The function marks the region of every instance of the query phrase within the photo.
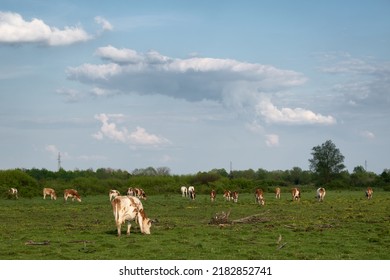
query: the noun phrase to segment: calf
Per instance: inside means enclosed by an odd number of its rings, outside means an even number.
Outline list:
[[[323,201],[326,194],[326,192],[325,188],[321,187],[317,189],[316,198],[319,199],[317,200],[321,202]]]
[[[262,189],[256,189],[255,193],[255,197],[256,203],[258,203],[260,205],[265,205],[264,193]]]
[[[66,202],[69,197],[72,198],[72,201],[76,200],[75,199],[80,202],[81,202],[81,199],[77,191],[73,189],[65,189],[64,192],[64,199]]]
[[[373,189],[370,187],[368,187],[365,192],[367,199],[371,199],[373,194]]]
[[[109,192],[109,199],[110,201],[121,194],[120,193],[118,190],[111,189]]]
[[[281,190],[278,186],[275,190],[275,197],[276,199],[280,199],[281,195]]]
[[[131,223],[129,222],[136,220],[139,225],[141,233],[146,234],[150,234],[151,224],[152,226],[152,221],[147,217],[142,204],[139,198],[132,196],[118,196],[113,199],[111,203],[117,229],[117,233],[119,238],[121,235],[121,225],[127,221],[127,235],[130,235]]]
[[[301,196],[301,192],[299,188],[294,188],[291,190],[292,198],[293,202],[295,200],[300,201]]]
[[[210,194],[211,203],[212,202],[214,202],[216,198],[216,191],[214,190],[212,190]]]
[[[57,196],[55,191],[53,190],[55,189],[49,188],[43,188],[43,199],[46,199],[46,196],[49,195],[50,195],[52,201],[53,199],[56,200],[57,198]]]
[[[8,192],[9,195],[16,198],[17,200],[18,198],[18,190],[15,188],[10,188]]]

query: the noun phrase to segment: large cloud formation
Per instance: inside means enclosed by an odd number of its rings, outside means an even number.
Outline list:
[[[221,103],[229,107],[233,107],[251,111],[258,117],[262,117],[269,122],[292,124],[327,124],[334,123],[335,119],[330,116],[325,116],[300,108],[293,109],[285,108],[278,110],[270,101],[266,94],[281,91],[305,84],[307,78],[302,74],[294,71],[280,69],[273,66],[254,63],[243,62],[232,59],[210,58],[204,57],[174,58],[163,55],[153,50],[143,53],[127,48],[119,49],[110,45],[96,49],[95,54],[105,62],[100,64],[85,64],[75,67],[69,67],[67,71],[68,78],[90,85],[95,89],[99,88],[101,92],[134,93],[142,95],[158,94],[190,101],[213,100]]]
[[[78,26],[69,27],[67,26],[61,29],[47,25],[43,20],[35,18],[31,19],[31,21],[25,20],[19,13],[5,12],[0,12],[0,43],[11,44],[33,43],[51,46],[55,46],[68,45],[80,42],[84,42],[94,38],[82,28]],[[108,21],[101,17],[96,17],[95,21],[102,26],[102,30],[111,30],[112,26]]]

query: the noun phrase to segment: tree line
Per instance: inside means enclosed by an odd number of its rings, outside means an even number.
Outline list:
[[[163,193],[177,193],[182,185],[196,185],[198,193],[208,193],[212,188],[221,193],[226,189],[236,190],[240,192],[251,192],[256,188],[260,187],[267,191],[272,191],[275,186],[288,188],[292,186],[298,186],[312,188],[323,186],[329,189],[361,189],[369,186],[390,191],[390,169],[385,169],[379,174],[365,170],[363,166],[356,166],[351,174],[345,169],[344,156],[332,141],[328,141],[312,148],[312,156],[309,160],[309,170],[303,170],[299,167],[294,167],[289,170],[278,170],[268,171],[264,169],[232,170],[228,172],[224,168],[184,175],[173,175],[168,167],[150,167],[136,169],[130,172],[126,170],[107,168],[80,170],[64,170],[52,171],[45,169],[22,169],[0,170],[0,195],[7,197],[8,188],[17,187],[23,197],[33,197],[42,195],[42,188],[49,187],[56,189],[59,195],[65,188],[75,188],[83,195],[106,194],[109,189],[119,189],[122,193],[130,187],[141,187],[149,194]]]

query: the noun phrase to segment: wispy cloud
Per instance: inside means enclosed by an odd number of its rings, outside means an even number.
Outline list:
[[[96,23],[100,24],[104,32],[105,31],[109,31],[113,30],[113,26],[112,25],[109,21],[104,18],[100,16],[97,16],[94,18]]]

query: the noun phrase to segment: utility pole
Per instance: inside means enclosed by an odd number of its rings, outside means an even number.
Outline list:
[[[58,171],[61,170],[61,155],[59,151],[58,154]]]

